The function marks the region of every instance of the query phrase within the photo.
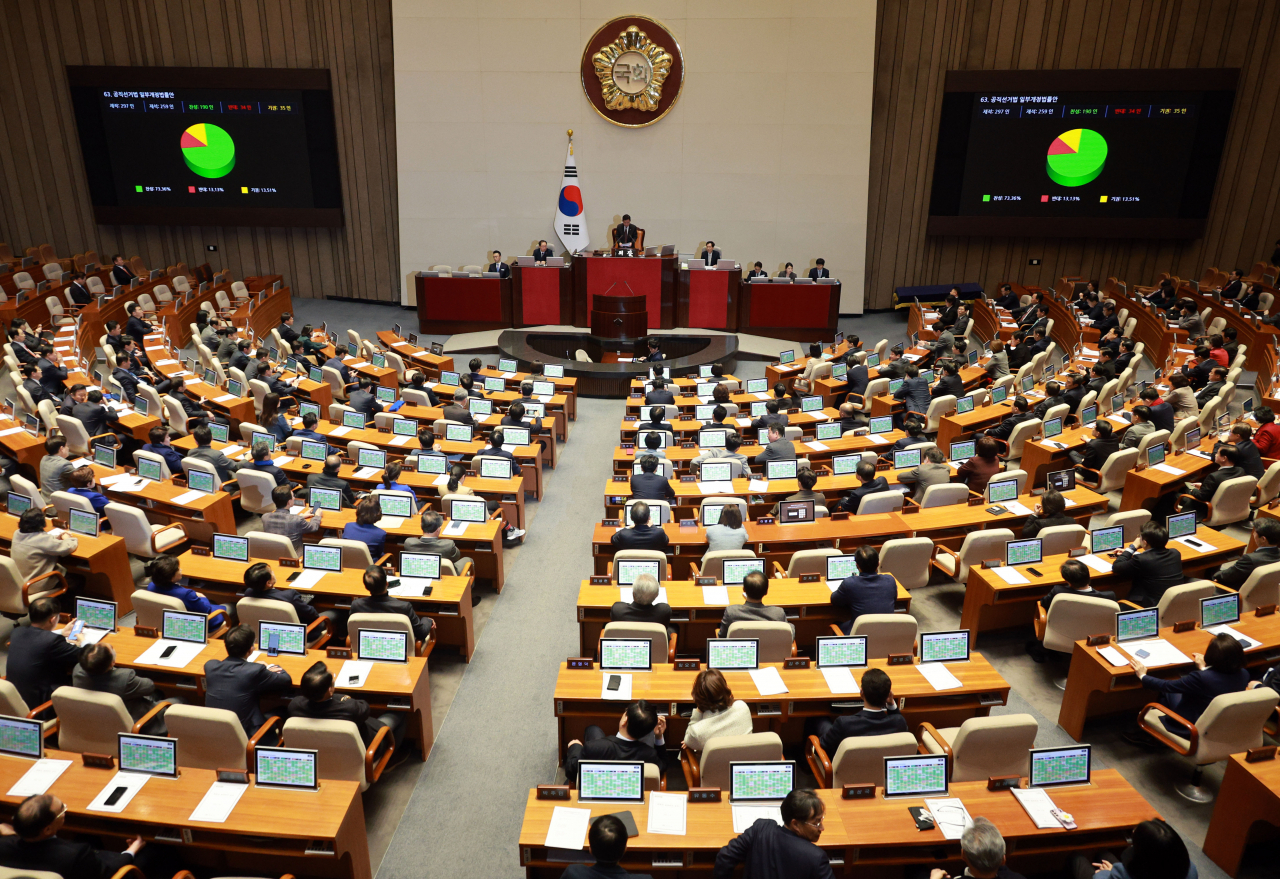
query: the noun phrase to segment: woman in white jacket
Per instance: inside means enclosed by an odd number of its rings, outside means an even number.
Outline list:
[[[735,700],[722,673],[715,669],[707,669],[699,672],[692,689],[692,697],[695,704],[683,742],[689,751],[701,751],[712,738],[718,736],[750,734],[753,730],[750,710],[746,703],[740,700]]]

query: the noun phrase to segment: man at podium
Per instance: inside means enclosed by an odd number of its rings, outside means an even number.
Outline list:
[[[540,240],[533,254],[535,265],[541,265],[545,266],[548,258],[554,256],[554,252],[548,247],[546,240]]]
[[[626,251],[634,252],[638,238],[638,228],[631,223],[631,218],[629,214],[624,214],[621,223],[614,229],[614,249],[619,252]]]
[[[720,252],[715,246],[713,241],[708,240],[701,254],[701,257],[707,266],[712,266],[716,265],[720,257]]]

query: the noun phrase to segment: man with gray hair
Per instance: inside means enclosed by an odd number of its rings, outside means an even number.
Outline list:
[[[469,410],[469,394],[465,388],[459,387],[454,393],[453,402],[443,407],[442,415],[444,419],[474,426],[475,422]]]
[[[287,475],[280,467],[276,466],[270,456],[271,448],[267,442],[259,440],[252,444],[251,451],[252,460],[241,464],[237,467],[237,471],[250,470],[258,471],[272,476],[277,487],[284,486],[290,486],[290,481]]]
[[[657,623],[666,627],[669,634],[675,634],[676,628],[670,624],[672,611],[666,602],[655,602],[660,593],[658,581],[653,575],[645,573],[638,576],[631,587],[632,597],[631,602],[619,601],[614,603],[611,608],[610,615],[611,622],[634,622]]]
[[[1006,867],[1006,845],[997,827],[986,817],[973,818],[972,824],[963,831],[961,838],[961,856],[966,866],[961,875],[975,879],[1024,879],[1021,875]],[[929,879],[953,879],[952,875],[943,869],[935,868],[930,871]]]

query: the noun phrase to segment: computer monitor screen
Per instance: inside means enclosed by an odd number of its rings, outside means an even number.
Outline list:
[[[475,523],[483,523],[487,518],[487,511],[486,502],[482,499],[454,499],[451,504],[450,519],[457,521]]]
[[[956,413],[959,414],[965,414],[973,411],[976,403],[974,396],[965,396],[958,399]]]
[[[1034,749],[1030,750],[1030,761],[1029,782],[1030,788],[1077,784],[1086,784],[1090,783],[1091,757],[1091,745],[1086,745],[1065,747]]]
[[[500,358],[498,361],[498,370],[504,372],[514,372],[518,371],[518,361],[510,358]]]
[[[414,514],[414,503],[412,498],[402,493],[382,493],[378,495],[380,511],[383,516],[402,517],[408,517]]]
[[[839,582],[858,573],[855,558],[853,554],[826,556],[826,579],[830,582]]]
[[[701,421],[709,421],[713,419],[714,415],[714,410],[717,404],[709,404],[705,405],[699,405],[695,407],[695,419]]]
[[[317,760],[318,752],[314,750],[268,747],[259,746],[254,750],[255,774],[255,785],[260,786],[307,790],[314,790],[318,789]]]
[[[425,454],[420,454],[416,457],[417,465],[417,472],[421,473],[438,474],[443,474],[447,472],[448,466],[448,460],[445,456],[436,454]]]
[[[306,629],[305,625],[261,620],[259,624],[258,647],[270,657],[281,653],[293,655],[306,655]]]
[[[660,579],[660,564],[658,560],[621,560],[615,562],[615,569],[620,586],[631,586],[640,575],[647,574],[653,576],[656,580]]]
[[[543,418],[546,413],[545,404],[540,402],[524,402],[525,412],[525,421]],[[513,428],[508,427],[504,430],[512,430]]]
[[[1196,534],[1196,515],[1195,511],[1168,516],[1166,520],[1169,540],[1170,539]]]
[[[543,366],[543,375],[548,378],[563,378],[564,374],[564,365],[556,365],[548,364]]]
[[[1063,421],[1061,417],[1056,417],[1043,422],[1043,436],[1047,439],[1055,437],[1061,434],[1063,430]]]
[[[213,537],[212,553],[214,558],[243,562],[247,562],[249,557],[248,538],[244,537],[215,533]]]
[[[920,637],[920,662],[948,662],[969,661],[969,630],[964,630],[922,633]]]
[[[892,379],[889,384],[888,389],[889,393],[895,393],[902,387],[905,382],[905,379]]]
[[[318,383],[323,383],[324,379],[324,375],[321,368],[312,366],[307,371],[307,378],[311,381]]]
[[[921,452],[919,448],[909,448],[895,451],[893,452],[893,465],[894,469],[900,469],[913,468],[919,466],[921,462]]]
[[[530,444],[531,436],[531,429],[527,427],[506,426],[502,428],[503,440],[503,447],[505,448],[526,446]]]
[[[811,500],[804,501],[783,501],[779,503],[778,523],[789,524],[815,521],[815,503]]]
[[[232,395],[238,397],[243,396],[243,385],[239,380],[233,379],[227,379],[227,392]]]
[[[1117,393],[1112,396],[1111,401],[1112,410],[1118,413],[1123,411],[1125,403],[1125,393]]]
[[[386,452],[381,450],[360,448],[358,452],[357,462],[359,467],[371,467],[379,469],[383,469],[386,465]]]
[[[651,642],[647,639],[632,639],[602,638],[600,642],[601,646],[601,670],[649,670],[651,666]]]
[[[109,468],[115,468],[116,452],[116,448],[98,444],[94,446],[93,462],[98,465]]]
[[[402,418],[394,418],[391,423],[393,436],[412,436],[416,435],[418,423],[412,419]]]
[[[212,439],[217,442],[224,443],[228,442],[229,434],[229,425],[209,421],[207,424],[212,435]],[[114,449],[110,449],[114,457]]]
[[[1047,477],[1047,483],[1049,487],[1061,493],[1073,490],[1076,486],[1076,475],[1074,469],[1050,472]]]
[[[173,738],[122,733],[118,733],[118,763],[120,771],[172,777],[177,777],[177,739]]]
[[[880,416],[869,419],[869,433],[876,434],[887,433],[893,431],[893,423],[892,416]]]
[[[830,422],[817,425],[816,432],[816,438],[819,440],[828,440],[839,439],[843,433],[843,426],[837,422]]]
[[[847,375],[848,365],[845,363],[837,363],[833,365],[832,372],[832,379],[838,381],[844,381]]]
[[[402,663],[407,662],[409,654],[409,643],[410,633],[403,631],[368,629],[361,628],[359,632],[357,654],[359,659]]]
[[[1124,545],[1124,530],[1122,525],[1095,529],[1090,532],[1090,551],[1094,553],[1107,552],[1118,550]]]
[[[203,470],[193,468],[188,471],[187,477],[188,487],[193,490],[208,493],[213,493],[216,489],[216,478],[214,474]]]
[[[765,563],[763,559],[753,558],[755,559],[726,559],[723,563],[723,584],[728,585],[740,585],[748,574],[754,572],[765,573]]]
[[[950,460],[958,465],[975,456],[976,452],[976,441],[972,440],[950,442]]]
[[[451,424],[445,426],[445,438],[447,441],[464,442],[471,442],[472,438],[472,425],[464,424]]]
[[[1123,642],[1132,640],[1153,638],[1157,636],[1159,628],[1158,608],[1145,608],[1137,610],[1116,612],[1117,628],[1117,641]]]
[[[182,641],[202,644],[206,642],[208,620],[205,614],[168,610],[163,610],[162,635],[165,639]]]
[[[458,386],[460,377],[458,372],[450,371],[441,371],[440,376],[440,383],[449,386]]]
[[[37,719],[30,719],[7,716],[0,716],[0,752],[6,755],[38,760],[43,757],[43,722]]]
[[[708,649],[708,667],[723,670],[746,670],[758,668],[758,639],[725,639],[709,639],[707,643]]]
[[[360,429],[364,427],[366,422],[366,417],[364,412],[343,410],[343,426],[350,428]]]
[[[327,454],[327,444],[323,442],[312,441],[303,439],[301,446],[301,456],[304,460],[317,461],[323,461]]]
[[[730,762],[730,801],[736,803],[783,801],[795,786],[795,762],[785,761],[746,762]]]
[[[709,527],[719,523],[725,506],[724,504],[704,504],[700,506],[701,518],[701,524],[705,527]]]
[[[798,470],[798,462],[795,458],[790,460],[774,461],[766,461],[766,478],[770,480],[779,479],[793,479],[797,478]]]
[[[400,552],[400,576],[407,577],[433,579],[440,579],[441,573],[441,559],[440,554]]]
[[[1092,405],[1084,408],[1081,412],[1081,420],[1084,426],[1092,427],[1096,423],[1097,417],[1097,405]]]
[[[81,597],[76,597],[76,617],[84,622],[86,628],[109,631],[115,631],[117,627],[117,602]]]
[[[1148,466],[1154,466],[1164,462],[1166,455],[1166,450],[1163,443],[1157,443],[1147,448],[1147,462]]]
[[[490,392],[501,392],[505,390],[505,381],[500,377],[485,377],[484,382],[484,390]]]
[[[486,417],[492,414],[492,401],[479,398],[473,397],[468,399],[468,409],[473,416]]]
[[[922,370],[919,376],[927,383],[933,383],[936,377],[934,370]]]
[[[216,371],[212,368],[205,368],[203,372],[203,381],[207,384],[216,386],[218,382],[218,376]]]
[[[555,392],[555,386],[553,382],[541,381],[533,381],[533,393],[537,396],[554,396]]]
[[[860,455],[852,454],[854,455],[841,455],[832,457],[832,472],[834,476],[846,475],[855,473],[857,465],[862,459]]]
[[[1201,628],[1237,622],[1240,618],[1238,593],[1231,593],[1212,596],[1200,599],[1201,619]]]
[[[992,389],[991,394],[991,402],[994,404],[999,404],[1004,402],[1008,396],[1008,386],[1000,386]]]
[[[644,763],[621,761],[584,761],[578,765],[578,801],[641,805],[644,800]]]
[[[968,366],[974,366],[977,362],[979,358],[979,351],[975,349],[967,352],[966,358]]]
[[[312,507],[330,511],[339,511],[342,506],[342,498],[340,489],[331,489],[314,487],[309,490],[309,502]]]
[[[867,356],[863,364],[869,368],[877,368],[881,361],[880,355],[876,353],[867,354]]]
[[[266,432],[256,431],[252,431],[251,436],[250,445],[256,444],[260,442],[265,443],[270,450],[274,450],[276,446],[277,442],[275,435]]]
[[[903,757],[885,757],[885,797],[901,796],[913,797],[945,795],[948,789],[947,774],[947,756],[920,755]]]
[[[1184,440],[1185,440],[1184,447],[1187,451],[1197,448],[1200,443],[1202,434],[1200,428],[1196,427],[1188,430],[1185,435]]]
[[[137,469],[138,475],[153,481],[160,481],[162,478],[162,462],[140,456],[137,461]]]
[[[1013,501],[1018,497],[1018,483],[1016,479],[1011,480],[1004,480],[996,482],[990,482],[988,486],[988,499],[990,503],[997,503]]]
[[[768,389],[768,379],[749,379],[746,384],[746,393],[765,393]]]
[[[8,512],[13,515],[18,516],[30,509],[33,504],[32,498],[27,495],[19,493],[14,491],[10,491],[7,496],[7,504]]]
[[[839,636],[837,637],[817,637],[816,642],[817,667],[821,668],[826,667],[865,667],[867,663],[866,644],[867,636]]]
[[[478,459],[480,463],[480,476],[484,478],[497,479],[510,479],[512,475],[512,463],[509,459],[483,456]]]
[[[1023,393],[1029,393],[1035,388],[1035,380],[1034,376],[1029,375],[1022,378],[1021,387]]]
[[[375,396],[378,402],[385,404],[390,404],[395,402],[396,398],[396,389],[383,386],[377,386],[375,390]]]
[[[146,398],[140,395],[135,397],[134,406],[138,413],[144,415],[148,415],[148,408],[149,404]],[[28,421],[33,421],[32,416],[28,416]]]
[[[1039,537],[1022,540],[1006,541],[1006,564],[1010,566],[1033,564],[1041,562],[1042,558],[1042,541]]]
[[[788,364],[795,361],[795,349],[791,349],[779,353],[779,364]]]
[[[717,482],[730,481],[732,477],[733,467],[732,463],[727,461],[704,461],[700,467],[699,477],[701,482]]]
[[[338,572],[342,570],[342,552],[340,547],[304,544],[303,551],[303,568],[309,570],[317,570],[329,572]]]
[[[698,444],[699,448],[724,448],[726,443],[727,431],[723,430],[701,430],[698,436]]]
[[[823,407],[823,400],[821,396],[807,396],[801,399],[801,412],[808,412],[821,411]]]

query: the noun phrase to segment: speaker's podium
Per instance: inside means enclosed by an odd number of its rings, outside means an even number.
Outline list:
[[[645,329],[654,328],[670,329],[675,327],[676,278],[679,266],[675,256],[623,256],[580,254],[573,259],[574,286],[574,325],[580,327],[593,326],[592,314],[596,309],[595,299],[602,297],[640,297],[644,299],[648,325]]]
[[[640,295],[603,295],[597,294],[592,296],[592,305],[590,327],[592,336],[602,339],[631,341],[642,338],[647,334],[648,322],[647,297]]]

